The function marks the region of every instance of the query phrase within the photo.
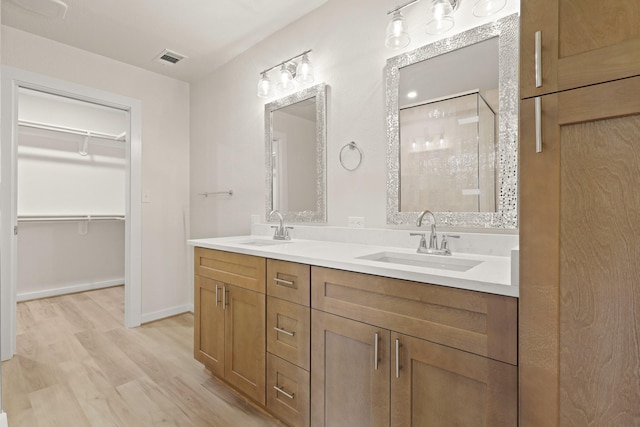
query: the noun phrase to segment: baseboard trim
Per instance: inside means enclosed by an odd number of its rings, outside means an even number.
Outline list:
[[[177,306],[154,312],[141,315],[141,324],[147,323],[181,314],[188,312],[193,312],[193,305],[185,304],[186,305]]]
[[[7,416],[5,412],[0,412],[0,427],[8,427],[8,423]]]
[[[81,292],[98,289],[101,289],[116,286],[124,285],[124,278],[119,278],[117,279],[92,283],[68,286],[40,291],[20,293],[17,294],[17,302],[27,301],[32,300],[52,297]]]

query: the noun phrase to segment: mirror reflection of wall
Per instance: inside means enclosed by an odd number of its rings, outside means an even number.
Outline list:
[[[273,168],[273,209],[281,211],[312,211],[316,209],[317,156],[316,149],[316,118],[315,99],[311,98],[282,108],[272,112],[273,138],[272,142]]]

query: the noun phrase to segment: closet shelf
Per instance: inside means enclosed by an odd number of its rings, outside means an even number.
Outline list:
[[[123,221],[126,219],[124,215],[93,215],[88,214],[86,215],[32,215],[18,216],[18,222],[61,222],[104,221]]]
[[[19,120],[17,125],[32,128],[66,133],[103,139],[121,142],[126,142],[126,132],[116,135],[99,132],[55,125],[24,120]]]

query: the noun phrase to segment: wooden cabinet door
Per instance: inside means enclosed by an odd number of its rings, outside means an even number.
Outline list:
[[[265,340],[265,295],[260,293],[229,285],[225,285],[223,303],[225,311],[225,380],[257,402],[265,404],[266,347]]]
[[[214,374],[221,377],[224,375],[224,333],[224,312],[221,301],[224,284],[207,278],[195,276],[195,294],[194,303],[195,307],[194,326],[194,357],[201,362]]]
[[[312,353],[311,386],[312,418],[311,425],[317,427],[346,427],[361,426],[376,427],[389,425],[389,339],[390,335],[389,331],[366,324],[318,311],[312,309]],[[378,357],[376,362],[376,347]]]
[[[520,145],[520,337],[519,343],[520,395],[520,422],[522,427],[569,425],[640,425],[640,342],[638,333],[640,314],[640,263],[640,123],[640,76],[542,97],[542,153],[535,153],[535,100],[521,102]]]
[[[521,0],[520,71],[521,98],[525,98],[604,82],[640,74],[640,2],[636,0],[619,0],[613,1],[591,0]],[[541,38],[541,86],[536,88],[535,57],[535,35],[539,30]]]
[[[391,333],[392,345],[391,406],[391,425],[399,427],[440,426],[462,426],[469,427],[478,426],[495,427],[506,426],[513,427],[517,426],[517,367],[512,365],[490,359],[423,340],[395,333]]]

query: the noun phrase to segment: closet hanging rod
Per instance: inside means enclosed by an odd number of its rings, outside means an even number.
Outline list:
[[[126,138],[126,132],[116,135],[99,132],[95,132],[87,130],[42,123],[25,120],[19,120],[18,125],[26,127],[73,134],[116,141],[125,142]]]
[[[36,215],[30,216],[18,216],[18,222],[67,222],[90,221],[122,221],[126,219],[124,215],[39,215],[41,216]]]

